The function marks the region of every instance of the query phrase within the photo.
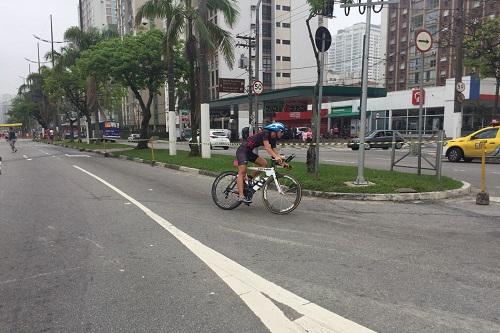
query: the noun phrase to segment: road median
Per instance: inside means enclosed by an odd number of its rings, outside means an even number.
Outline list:
[[[292,162],[293,169],[289,171],[279,170],[293,175],[302,183],[305,195],[319,197],[352,200],[398,201],[419,200],[436,200],[470,194],[470,184],[447,177],[441,177],[440,181],[434,175],[420,175],[392,171],[369,169],[365,169],[365,178],[376,185],[361,188],[348,186],[344,183],[356,179],[357,167],[326,164],[320,164],[320,175],[317,180],[307,172],[305,162]],[[208,159],[189,156],[189,152],[179,151],[173,156],[169,155],[168,150],[162,149],[155,150],[155,160],[153,164],[150,149],[139,150],[129,149],[112,152],[109,155],[125,160],[130,160],[147,164],[152,164],[158,167],[164,167],[194,174],[198,174],[213,177],[223,171],[235,169],[233,165],[234,156],[212,154],[212,158]],[[413,193],[398,193],[402,188],[411,189]]]

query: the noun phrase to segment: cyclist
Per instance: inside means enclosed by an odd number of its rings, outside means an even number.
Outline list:
[[[283,159],[276,149],[277,140],[281,138],[286,127],[280,122],[275,122],[266,126],[260,131],[249,137],[246,142],[243,142],[237,150],[236,155],[238,163],[238,172],[237,183],[239,196],[239,200],[245,203],[251,203],[251,197],[244,195],[244,182],[247,177],[247,165],[249,161],[261,167],[267,167],[267,161],[253,152],[253,149],[258,147],[263,146],[269,155],[276,160],[277,163],[286,167],[289,166],[283,162]],[[254,177],[259,173],[256,170],[253,175]]]
[[[17,152],[17,148],[15,148],[15,144],[17,139],[16,134],[13,128],[11,126],[9,129],[7,141],[8,141],[11,147],[12,151],[13,152]]]

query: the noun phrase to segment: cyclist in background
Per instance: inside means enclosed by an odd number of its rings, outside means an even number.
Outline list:
[[[11,127],[9,127],[9,130],[7,140],[11,146],[12,152],[17,152],[17,148],[15,148],[15,144],[17,140],[17,137],[15,132],[13,128]]]
[[[251,203],[251,197],[244,197],[244,183],[247,176],[247,165],[249,161],[261,167],[267,167],[267,161],[253,152],[253,149],[262,146],[271,157],[275,159],[277,163],[285,167],[289,166],[283,162],[283,159],[276,149],[277,141],[282,137],[286,127],[281,122],[275,122],[264,127],[262,131],[260,131],[252,136],[248,137],[247,141],[243,142],[237,150],[236,155],[238,163],[238,171],[237,184],[239,196],[239,200],[245,203]],[[254,176],[259,173],[256,170],[253,175]]]

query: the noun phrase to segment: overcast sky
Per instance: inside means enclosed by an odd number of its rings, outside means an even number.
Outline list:
[[[65,30],[69,27],[78,25],[78,15],[77,10],[78,0],[0,0],[0,94],[15,94],[18,88],[23,82],[22,77],[28,76],[28,63],[25,58],[37,61],[37,40],[32,36],[33,34],[50,41],[50,14],[53,18],[54,40],[61,41]],[[330,26],[333,35],[338,29],[349,26],[358,22],[364,22],[365,16],[361,16],[354,7],[349,16],[345,17],[343,9],[335,8],[334,14],[336,18],[330,21]],[[40,54],[42,58],[50,50],[50,44],[40,41]],[[373,24],[380,24],[380,15],[376,14],[371,16]],[[37,64],[31,64],[31,71],[37,71]],[[60,44],[55,44],[55,48],[59,50]],[[242,4],[247,0],[241,0]]]
[[[28,63],[24,58],[37,61],[37,40],[32,36],[33,34],[50,41],[50,17],[52,13],[53,19],[54,41],[61,41],[65,30],[69,27],[78,25],[78,17],[77,12],[78,0],[0,0],[0,95],[6,93],[15,94],[24,80],[18,76],[24,77],[28,75]],[[50,44],[40,42],[40,54],[42,58],[50,50]],[[31,64],[31,71],[37,71],[37,64]],[[55,49],[59,48],[61,44],[55,44]]]

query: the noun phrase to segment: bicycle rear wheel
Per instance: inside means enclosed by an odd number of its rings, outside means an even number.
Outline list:
[[[234,209],[240,205],[239,197],[237,187],[237,172],[231,171],[227,171],[220,174],[214,181],[212,187],[212,198],[215,204],[220,208],[226,210],[230,210]]]
[[[289,213],[295,209],[299,205],[302,196],[300,183],[295,178],[290,175],[277,175],[277,179],[282,190],[283,194],[278,191],[275,181],[272,177],[267,180],[263,187],[263,200],[264,204],[268,210],[275,214],[280,214],[280,215]]]

